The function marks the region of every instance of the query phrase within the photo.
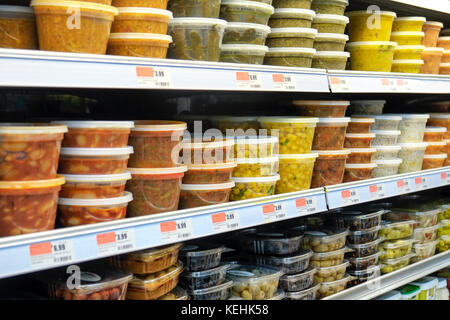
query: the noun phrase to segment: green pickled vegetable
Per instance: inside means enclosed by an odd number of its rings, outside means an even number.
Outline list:
[[[268,10],[263,9],[259,9],[248,7],[241,7],[230,4],[230,5],[226,4],[222,4],[220,11],[220,18],[225,20],[229,22],[236,22],[253,23],[258,24],[267,25],[272,12]]]
[[[252,28],[249,29],[237,30],[236,29],[227,31],[226,29],[223,39],[223,44],[245,44],[264,45],[266,40],[267,34]]]
[[[264,55],[255,55],[243,53],[242,54],[232,53],[231,53],[226,52],[221,54],[220,61],[223,62],[236,63],[251,64],[255,64],[259,65],[263,64],[264,59]]]
[[[311,7],[312,0],[273,0],[273,6],[276,8],[295,8],[306,9],[310,9]]]
[[[314,22],[313,20],[312,27],[318,30],[318,33],[327,33],[344,34],[346,25],[345,24],[327,23],[322,23]]]
[[[288,66],[286,67],[301,67],[310,68],[312,64],[312,56],[301,56],[303,55],[295,56],[268,56],[266,55],[264,62],[265,65]]]
[[[220,13],[220,8],[221,0],[170,0],[168,4],[168,10],[172,11],[174,17],[195,17],[214,18],[218,18]]]
[[[329,14],[340,15],[344,15],[345,9],[346,9],[346,5],[345,3],[341,1],[323,0],[313,0],[311,7],[311,9],[315,11],[317,15],[318,14]]]
[[[315,39],[314,45],[314,49],[318,51],[344,51],[346,42],[345,40],[341,41],[337,40],[325,40],[323,41]]]
[[[311,28],[312,22],[313,21],[308,19],[294,18],[271,18],[269,21],[269,26],[272,28],[284,28],[288,27],[293,28]]]
[[[347,58],[337,57],[314,57],[312,61],[312,68],[316,68],[334,70],[345,70],[346,66]]]
[[[268,46],[271,48],[278,47],[293,47],[308,48],[312,48],[314,43],[314,39],[312,38],[298,37],[282,37],[278,38],[271,38],[267,39],[266,44]]]

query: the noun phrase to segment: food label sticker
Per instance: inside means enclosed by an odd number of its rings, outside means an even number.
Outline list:
[[[98,251],[99,255],[106,255],[117,254],[125,251],[129,251],[135,248],[134,229],[128,229],[124,230],[99,234],[96,236]]]
[[[386,197],[385,188],[382,184],[377,184],[379,185],[370,185],[369,188],[370,194],[372,199],[377,199]]]
[[[427,189],[428,187],[428,179],[425,177],[416,177],[415,180],[416,189]]]
[[[398,180],[397,183],[398,192],[401,194],[403,193],[407,193],[412,191],[412,189],[410,181],[407,179],[403,179],[405,180]]]
[[[58,240],[50,242],[29,245],[30,258],[32,267],[47,267],[63,263],[69,263],[75,260],[72,240],[66,239],[68,240]]]
[[[302,198],[296,199],[296,212],[298,216],[308,215],[316,212],[317,210],[317,203],[316,198],[312,197],[310,198]]]
[[[172,86],[171,81],[170,72],[167,68],[157,67],[136,67],[137,83],[140,86],[146,88],[169,88]]]
[[[345,205],[350,205],[355,204],[360,202],[360,200],[359,193],[357,189],[348,189],[350,190],[345,190],[341,191],[341,194],[344,206]]]
[[[346,79],[341,78],[337,77],[330,77],[330,86],[332,91],[345,92],[351,91],[350,90],[349,81]]]
[[[261,73],[257,72],[238,72],[240,71],[236,72],[236,79],[238,88],[243,89],[261,89],[262,87],[262,78]]]
[[[382,78],[381,80],[381,84],[385,91],[386,90],[391,92],[395,92],[399,91],[396,89],[398,89],[397,85],[394,80],[390,79]]]
[[[446,172],[442,172],[441,175],[441,180],[444,185],[449,184],[450,184],[450,173]]]
[[[187,239],[187,238],[193,237],[192,218],[187,219],[183,219],[179,220],[160,223],[161,236],[163,242],[175,242]]]
[[[239,229],[240,225],[240,222],[239,213],[235,211],[231,212],[225,212],[213,214],[211,217],[212,219],[213,228],[214,232],[225,232],[237,229]]]
[[[407,92],[411,91],[411,86],[409,80],[403,79],[397,79],[396,82],[397,88],[401,91],[407,91]]]
[[[280,220],[281,220],[287,217],[287,211],[285,205],[281,203],[273,203],[275,204],[271,204],[263,205],[262,209],[265,222],[268,223],[274,222]]]
[[[281,90],[294,91],[296,90],[296,86],[295,75],[287,74],[272,74],[272,77],[274,89]]]

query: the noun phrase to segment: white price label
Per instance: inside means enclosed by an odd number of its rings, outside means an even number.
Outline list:
[[[167,68],[157,67],[136,67],[137,82],[139,86],[146,88],[169,88],[173,85],[171,83],[170,72]]]
[[[416,177],[415,180],[416,189],[428,189],[429,186],[427,177]]]
[[[350,80],[337,77],[330,77],[330,86],[332,91],[339,92],[346,92],[350,91],[350,88],[349,81]]]
[[[408,193],[412,191],[412,188],[410,180],[406,179],[402,180],[397,181],[397,185],[398,191],[399,194]]]
[[[162,239],[162,241],[166,242],[175,242],[184,240],[193,236],[192,219],[188,218],[190,219],[185,219],[179,220],[160,223],[160,227]]]
[[[317,210],[317,203],[316,198],[298,198],[300,199],[296,199],[296,211],[297,215],[304,216],[302,215],[307,215],[315,213]]]
[[[343,202],[344,205],[351,205],[356,204],[360,202],[360,198],[359,193],[357,189],[348,189],[350,190],[345,190],[341,191],[341,195]]]
[[[248,90],[257,89],[261,89],[262,87],[262,78],[261,73],[257,72],[236,72],[236,79],[238,88],[243,89],[250,89]]]
[[[450,184],[450,173],[446,172],[442,172],[441,175],[441,181],[443,185],[445,185]]]
[[[281,220],[287,217],[287,211],[284,204],[280,203],[274,203],[276,204],[271,204],[263,205],[263,207],[262,207],[264,219],[266,223],[269,223]]]
[[[381,80],[381,84],[383,89],[389,92],[397,92],[398,90],[398,88],[396,82],[392,79],[382,78]]]
[[[75,260],[72,240],[59,240],[55,241],[43,243],[29,245],[30,258],[32,267],[47,267],[63,263],[69,263]]]
[[[120,231],[99,234],[96,236],[98,251],[99,255],[103,255],[118,254],[125,251],[129,251],[135,248],[134,230],[129,229]]]
[[[220,213],[212,214],[211,216],[213,227],[214,232],[224,232],[239,229],[240,225],[240,221],[239,214],[238,212],[224,212]]]
[[[295,75],[289,74],[273,74],[272,77],[273,81],[274,89],[290,91],[295,91],[296,89],[296,82]]]
[[[411,87],[410,80],[402,79],[397,79],[396,82],[396,84],[398,91],[405,92],[409,92],[411,91]]]
[[[382,184],[379,184],[375,185],[370,185],[369,188],[370,194],[372,199],[378,199],[386,197],[385,186],[382,185]]]

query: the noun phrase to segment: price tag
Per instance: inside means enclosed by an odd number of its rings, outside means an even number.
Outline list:
[[[397,87],[400,91],[404,91],[408,92],[411,91],[411,88],[409,80],[403,79],[397,79],[396,82]]]
[[[269,223],[281,220],[287,217],[287,212],[284,204],[280,203],[276,204],[271,204],[263,205],[262,209],[263,211],[263,215],[266,223]]]
[[[58,240],[56,241],[48,242],[44,243],[34,244],[29,245],[29,249],[31,265],[33,267],[48,267],[52,266],[56,264],[67,263],[74,261],[75,257],[73,248],[73,244],[72,240]]]
[[[428,184],[428,179],[425,177],[416,177],[415,179],[416,189],[427,189],[429,187]]]
[[[187,218],[189,219],[185,219],[160,223],[160,227],[162,239],[162,241],[167,242],[175,242],[187,239],[188,238],[193,237],[192,218]]]
[[[447,171],[447,174],[446,172],[442,172],[441,175],[441,180],[443,185],[450,184],[450,175]]]
[[[170,71],[166,68],[160,67],[136,67],[137,83],[140,86],[146,88],[168,88],[172,87],[170,75]]]
[[[236,72],[236,79],[238,88],[243,89],[261,89],[262,87],[262,78],[261,73],[257,72]]]
[[[408,193],[412,191],[412,187],[410,181],[407,179],[403,179],[405,180],[398,180],[397,183],[398,192],[399,194]]]
[[[294,91],[296,90],[296,86],[295,75],[287,74],[272,74],[274,89],[290,91]]]
[[[343,79],[338,77],[330,77],[330,86],[332,91],[346,92],[350,91],[350,87],[349,82],[347,79]]]
[[[238,212],[224,212],[215,214],[211,215],[213,227],[214,232],[224,232],[239,229],[240,225],[240,221],[239,214]]]
[[[345,190],[341,191],[341,194],[344,206],[345,205],[351,205],[359,203],[360,201],[359,193],[357,189],[348,189],[350,190]]]
[[[373,185],[369,186],[369,188],[370,194],[372,199],[378,199],[386,197],[385,188],[382,184],[377,184],[379,185]]]
[[[97,242],[98,250],[99,255],[107,255],[118,254],[125,251],[129,251],[135,248],[134,229],[129,229],[125,230],[100,234],[98,234],[96,238]]]
[[[384,90],[392,92],[397,92],[398,90],[397,86],[394,80],[390,79],[382,78],[381,80],[381,84],[384,89]]]
[[[313,198],[302,198],[296,199],[296,214],[300,216],[312,214],[316,212],[317,210],[317,203],[316,198],[312,197]]]

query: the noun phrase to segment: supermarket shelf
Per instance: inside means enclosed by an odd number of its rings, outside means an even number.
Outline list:
[[[404,268],[382,276],[343,291],[334,295],[325,298],[322,300],[370,300],[413,281],[426,276],[443,268],[450,266],[450,250],[412,264]]]
[[[203,90],[232,91],[315,92],[329,92],[328,78],[325,70],[315,69],[278,67],[241,64],[219,63],[161,59],[155,59],[100,55],[66,53],[26,50],[0,49],[0,87],[65,88],[126,89]]]
[[[409,74],[403,73],[364,72],[360,71],[333,71],[328,71],[330,87],[332,93],[415,93],[438,94],[446,94],[450,93],[450,76],[442,75]]]
[[[329,209],[333,209],[381,199],[405,194],[445,186],[450,184],[450,166],[441,168],[426,170],[386,177],[348,183],[325,187],[327,202]]]
[[[317,213],[327,211],[324,189],[320,188],[298,192],[235,202],[218,205],[171,212],[157,215],[123,219],[118,221],[68,228],[57,229],[50,231],[4,238],[0,238],[0,279],[3,278],[106,257],[153,247],[222,233],[226,232]]]

